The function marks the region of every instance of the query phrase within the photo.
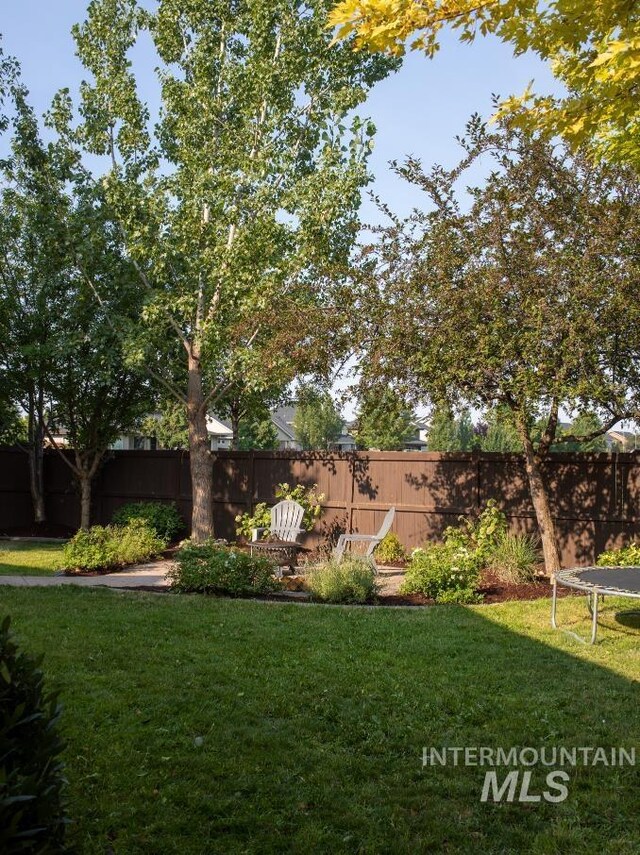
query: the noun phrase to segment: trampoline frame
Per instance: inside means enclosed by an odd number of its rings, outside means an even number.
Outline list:
[[[572,631],[564,629],[558,626],[556,618],[557,604],[557,584],[585,592],[587,597],[587,605],[592,617],[591,636],[588,643],[594,644],[596,640],[599,602],[604,599],[604,595],[640,599],[640,591],[635,592],[612,586],[608,587],[592,583],[581,579],[578,574],[588,571],[600,571],[630,569],[640,570],[640,567],[587,566],[557,572],[553,579],[551,622],[552,627],[570,635],[582,643],[587,643],[587,640]],[[640,614],[637,610],[624,612],[626,614]]]

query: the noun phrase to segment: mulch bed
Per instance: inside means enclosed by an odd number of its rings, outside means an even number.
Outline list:
[[[518,600],[518,601],[526,601],[552,597],[552,584],[546,579],[541,579],[530,583],[516,584],[509,584],[501,582],[493,575],[486,572],[477,591],[483,595],[483,602],[487,604]],[[558,585],[557,594],[559,598],[573,595],[580,592]]]

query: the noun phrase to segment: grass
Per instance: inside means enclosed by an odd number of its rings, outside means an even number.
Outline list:
[[[48,576],[60,569],[63,543],[29,543],[9,541],[0,541],[0,575],[27,575]]]
[[[548,600],[483,607],[442,606],[417,610],[284,605],[186,596],[125,593],[69,588],[0,589],[0,612],[13,614],[13,627],[26,649],[46,653],[44,666],[49,685],[62,690],[70,811],[76,821],[71,837],[78,853],[143,853],[475,853],[637,853],[640,848],[638,825],[639,767],[570,767],[569,798],[560,804],[480,803],[484,771],[481,767],[422,767],[422,746],[635,746],[638,735],[638,679],[640,675],[640,629],[615,622],[613,601],[605,602],[599,644],[592,649],[550,629]],[[586,633],[588,622],[583,597],[560,602],[562,621]],[[534,768],[533,788],[544,790],[544,774]]]

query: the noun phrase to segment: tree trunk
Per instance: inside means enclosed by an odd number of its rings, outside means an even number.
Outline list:
[[[80,525],[81,529],[89,529],[91,522],[91,503],[92,481],[91,476],[84,471],[79,477],[81,500],[81,516]]]
[[[44,496],[44,408],[42,391],[39,390],[37,403],[34,395],[30,394],[28,421],[28,458],[30,487],[35,523],[42,523],[46,521],[46,512]]]
[[[541,458],[535,451],[528,432],[520,417],[517,421],[518,429],[524,450],[526,470],[528,478],[531,497],[541,538],[546,573],[552,578],[561,568],[560,557],[554,523],[550,508],[547,489],[541,471]]]
[[[239,450],[239,440],[240,418],[239,406],[231,405],[230,416],[232,431],[232,450]]]
[[[212,458],[208,436],[199,349],[193,344],[188,362],[188,387],[187,410],[190,459],[190,468],[192,484],[192,524],[191,537],[196,542],[202,542],[213,536]]]

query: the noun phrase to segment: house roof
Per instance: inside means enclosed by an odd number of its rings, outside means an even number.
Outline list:
[[[223,420],[213,415],[208,415],[206,421],[208,434],[219,437],[232,437],[233,434],[231,425]]]
[[[293,406],[282,406],[271,413],[271,419],[275,426],[283,433],[292,440],[295,440],[295,434],[293,428],[293,424],[296,408]]]

